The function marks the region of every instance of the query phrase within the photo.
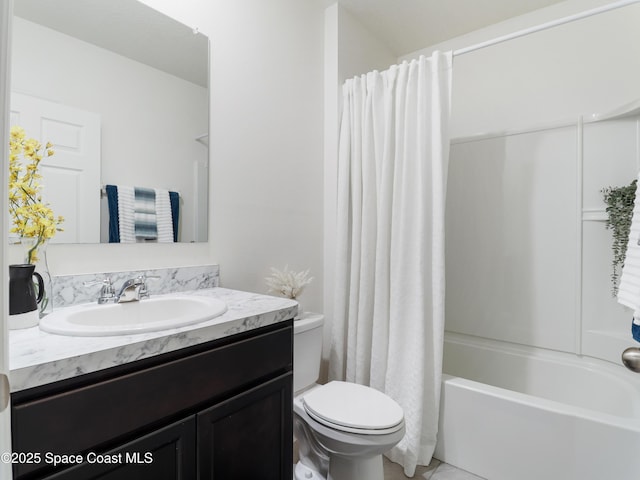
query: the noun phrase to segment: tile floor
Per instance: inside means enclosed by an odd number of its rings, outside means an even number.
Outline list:
[[[429,466],[418,466],[415,474],[413,478],[417,480],[486,480],[482,478],[448,464],[443,463],[436,459],[433,459]],[[401,466],[390,461],[385,457],[383,457],[384,465],[384,480],[405,480],[407,479]],[[294,456],[293,454],[294,466],[298,459],[298,455],[297,442],[294,441]]]
[[[482,478],[437,460],[433,459],[430,465],[426,467],[418,467],[413,478],[419,480],[483,480]],[[403,468],[399,465],[391,462],[384,458],[384,480],[404,480],[407,478],[403,472]]]

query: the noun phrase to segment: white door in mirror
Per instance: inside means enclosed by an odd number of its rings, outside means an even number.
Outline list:
[[[42,184],[46,186],[42,194],[55,213],[64,217],[63,231],[58,232],[52,241],[56,243],[100,243],[100,224],[101,120],[100,115],[73,107],[22,94],[11,93],[11,124],[23,127],[28,137],[36,138],[43,143],[49,142],[53,144],[54,156],[43,158],[41,164]]]

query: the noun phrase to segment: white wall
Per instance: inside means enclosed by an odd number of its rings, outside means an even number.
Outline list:
[[[181,192],[181,241],[189,242],[194,241],[195,186],[194,163],[207,161],[207,148],[194,140],[208,129],[207,89],[114,53],[15,16],[13,25],[12,91],[18,92],[96,113],[101,116],[101,183],[163,188]]]
[[[455,57],[454,64],[452,114],[452,137],[524,128],[541,123],[574,118],[585,113],[608,111],[637,97],[640,77],[640,46],[638,25],[640,21],[640,5],[636,4]],[[612,3],[607,0],[569,0],[401,57],[400,60],[413,58],[420,54],[428,54],[435,49],[444,50],[462,48],[528,27],[537,25],[603,4]]]
[[[385,70],[396,62],[395,56],[390,48],[385,44],[372,32],[365,27],[347,10],[338,6],[338,52],[339,82],[341,86],[349,78],[367,73],[373,70]]]
[[[565,127],[458,143],[451,145],[447,203],[446,258],[447,291],[446,296],[446,330],[455,332],[564,351],[576,352],[576,342],[578,258],[576,252],[579,233],[575,219],[578,211],[577,160],[577,133],[576,125]]]
[[[631,344],[629,312],[624,312],[610,295],[611,234],[603,229],[604,209],[600,189],[612,185],[630,183],[638,167],[638,126],[632,121],[579,125],[582,114],[605,112],[640,98],[640,5],[636,4],[454,58],[452,131],[457,140],[452,146],[448,198],[447,330],[602,358],[618,363],[622,348]],[[429,51],[461,48],[608,2],[571,0],[403,57],[401,61]]]
[[[221,267],[221,279],[224,286],[251,291],[266,292],[264,281],[272,266],[282,268],[286,265],[295,270],[310,269],[315,279],[301,299],[307,310],[321,310],[323,281],[322,228],[323,197],[322,178],[323,132],[322,128],[323,56],[323,1],[269,0],[185,1],[178,3],[166,0],[145,0],[148,4],[199,30],[210,38],[211,44],[211,221],[210,238],[211,250]]]

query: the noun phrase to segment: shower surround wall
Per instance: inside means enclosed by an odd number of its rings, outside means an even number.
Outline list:
[[[579,233],[576,221],[578,186],[575,180],[578,168],[577,155],[577,127],[569,127],[455,142],[451,147],[447,204],[447,331],[566,351],[576,351],[575,328],[578,311],[576,300],[579,261],[577,251]]]
[[[633,117],[592,123],[590,113],[605,113],[639,98],[640,64],[632,60],[640,55],[640,5],[636,4],[454,58],[454,75],[452,128],[454,140],[451,151],[447,206],[447,331],[599,358],[618,363],[622,349],[634,343],[630,336],[630,316],[611,296],[611,232],[604,229],[604,206],[600,188],[631,183],[640,167],[638,122]],[[460,48],[606,3],[567,1],[415,53],[403,59],[432,51]]]
[[[625,185],[635,178],[640,164],[640,113],[635,116],[596,121],[577,119],[574,124],[551,125],[530,130],[456,140],[451,149],[447,206],[447,331],[595,357],[618,363],[623,349],[634,344],[630,336],[630,314],[611,297],[611,233],[604,228],[606,213],[600,190],[609,185]]]

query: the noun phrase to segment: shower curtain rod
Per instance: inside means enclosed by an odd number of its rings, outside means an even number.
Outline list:
[[[453,56],[463,55],[486,47],[491,46],[510,40],[521,37],[557,26],[561,25],[602,13],[640,2],[640,0],[622,0],[576,14],[564,17],[545,23],[518,31],[483,42],[453,51]]]

